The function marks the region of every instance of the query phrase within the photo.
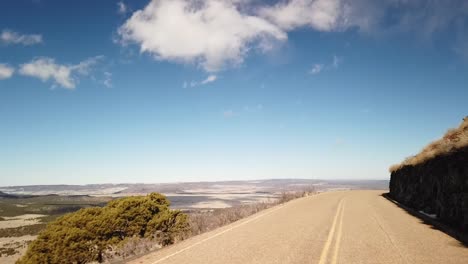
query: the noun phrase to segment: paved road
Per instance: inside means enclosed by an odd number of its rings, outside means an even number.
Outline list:
[[[363,263],[375,264],[380,263],[435,264],[468,263],[468,249],[449,236],[424,224],[420,221],[381,196],[382,191],[348,191],[325,193],[292,201],[282,206],[275,207],[220,229],[193,238],[135,260],[130,263],[156,264],[185,263],[197,264],[228,263],[238,264],[259,263],[272,264],[299,263],[330,264],[340,263],[344,264]]]

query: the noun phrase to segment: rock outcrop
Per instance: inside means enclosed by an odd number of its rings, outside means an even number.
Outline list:
[[[397,201],[416,210],[429,214],[434,215],[441,221],[464,233],[468,233],[468,147],[463,144],[456,144],[457,148],[452,148],[448,151],[440,151],[434,156],[430,158],[420,159],[422,162],[413,162],[421,153],[411,158],[407,161],[400,165],[391,167],[390,196]],[[463,139],[453,137],[454,130],[458,136],[465,137],[468,131],[466,125],[468,120],[466,118],[459,129],[451,130],[440,140],[436,142],[439,144],[451,144],[450,140],[455,140],[459,143]]]
[[[412,166],[410,165],[405,166],[398,170],[392,172],[390,183],[390,196],[397,201],[416,210],[424,212],[428,214],[435,214],[442,221],[464,232],[468,232],[468,147],[450,154],[437,157],[422,164]]]

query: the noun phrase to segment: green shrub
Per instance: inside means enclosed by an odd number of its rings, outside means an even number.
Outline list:
[[[186,215],[176,210],[169,209],[170,204],[166,197],[157,193],[152,193],[146,196],[128,197],[111,201],[103,208],[95,207],[83,209],[76,212],[65,215],[50,223],[45,230],[41,232],[36,240],[31,243],[24,257],[16,263],[85,263],[94,261],[102,262],[106,252],[112,249],[123,245],[128,241],[134,238],[150,238],[163,245],[171,244],[188,233],[189,227]]]

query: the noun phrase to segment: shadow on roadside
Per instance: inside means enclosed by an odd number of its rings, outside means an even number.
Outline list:
[[[389,193],[384,193],[380,195],[385,198],[399,207],[405,211],[409,214],[421,220],[421,222],[429,226],[433,229],[438,230],[454,238],[460,242],[459,246],[468,248],[468,234],[464,233],[449,226],[441,222],[415,210],[404,205],[392,199],[389,195]]]

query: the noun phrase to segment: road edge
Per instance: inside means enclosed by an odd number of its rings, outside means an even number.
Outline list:
[[[209,236],[209,234],[214,234],[218,233],[235,226],[239,225],[244,222],[249,221],[249,219],[257,217],[260,215],[268,214],[269,211],[275,211],[283,207],[288,204],[297,202],[301,200],[310,198],[314,198],[323,194],[331,193],[336,191],[331,191],[329,192],[319,192],[302,197],[291,200],[283,203],[277,204],[269,208],[260,211],[251,215],[228,224],[206,232],[201,234],[196,235],[180,241],[171,245],[158,249],[135,255],[125,259],[121,259],[109,262],[112,264],[125,264],[129,262],[134,261],[149,254],[157,252],[161,250],[166,250],[171,248],[177,246],[182,243],[187,243],[187,241],[195,240],[199,239],[204,236]]]
[[[426,224],[432,225],[436,229],[452,237],[460,242],[463,246],[468,247],[468,234],[465,234],[437,220],[417,211],[416,210],[405,205],[395,200],[387,193],[383,193],[382,196],[399,207],[403,209],[408,213],[422,220]]]

